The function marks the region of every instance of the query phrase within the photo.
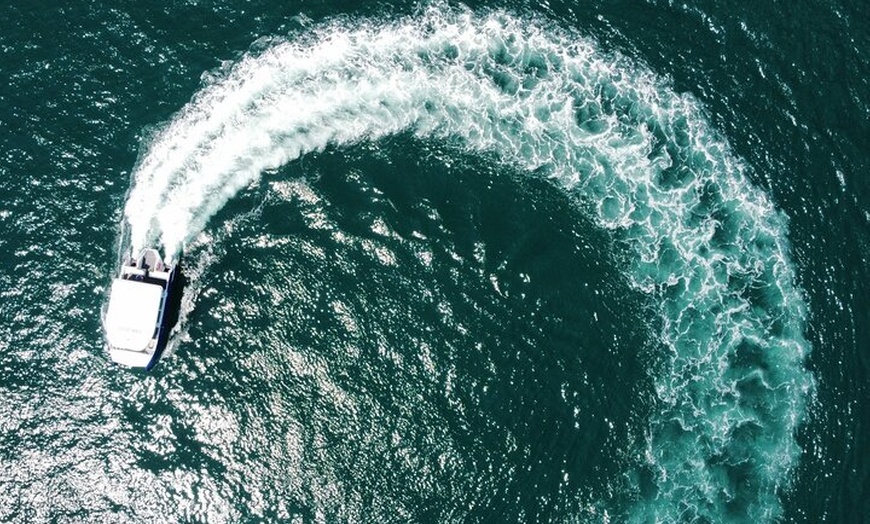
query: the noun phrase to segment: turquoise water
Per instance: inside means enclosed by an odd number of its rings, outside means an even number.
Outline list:
[[[397,6],[257,3],[232,5],[7,7],[1,44],[10,82],[0,93],[3,147],[0,280],[3,294],[2,514],[4,521],[368,522],[861,522],[868,514],[868,350],[868,182],[868,33],[861,6],[787,4],[741,10],[711,2],[691,8],[664,3],[514,6],[432,3]],[[167,355],[151,374],[116,368],[107,359],[99,318],[122,251],[158,245],[169,258],[182,257],[189,282]]]

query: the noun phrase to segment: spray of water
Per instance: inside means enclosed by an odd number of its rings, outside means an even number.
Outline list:
[[[285,40],[244,58],[203,89],[148,146],[126,208],[134,248],[160,241],[171,259],[235,193],[268,171],[314,150],[371,140],[409,129],[422,137],[451,137],[472,150],[494,153],[503,162],[545,174],[584,204],[598,224],[625,239],[637,256],[624,270],[630,283],[659,299],[663,327],[660,337],[664,364],[653,375],[659,410],[649,421],[644,449],[635,450],[657,489],[646,491],[626,517],[639,522],[774,520],[782,513],[779,497],[800,454],[794,438],[814,383],[802,364],[809,347],[803,336],[805,305],[796,287],[788,252],[785,221],[764,194],[748,182],[741,163],[711,128],[693,98],[678,94],[649,71],[617,55],[600,53],[593,42],[546,24],[505,13],[477,14],[437,7],[417,17],[388,23],[355,21],[353,29],[334,22],[300,39]]]

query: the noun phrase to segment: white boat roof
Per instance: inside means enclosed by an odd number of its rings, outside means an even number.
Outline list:
[[[134,351],[144,351],[152,339],[156,328],[163,293],[163,289],[160,285],[118,278],[113,281],[105,323],[106,335],[110,345],[116,348]]]

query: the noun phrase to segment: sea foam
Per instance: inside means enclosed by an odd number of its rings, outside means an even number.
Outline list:
[[[764,193],[748,182],[744,166],[704,118],[703,110],[691,96],[679,94],[649,70],[617,54],[600,52],[593,41],[544,22],[501,12],[482,15],[438,5],[413,18],[389,22],[335,22],[255,51],[215,76],[147,146],[125,209],[134,248],[160,242],[171,259],[233,195],[269,171],[311,152],[410,131],[424,138],[448,139],[522,169],[545,174],[576,199],[598,224],[626,241],[635,256],[624,269],[630,283],[656,298],[663,325],[660,333],[661,363],[650,370],[658,409],[649,420],[643,449],[633,450],[643,471],[627,473],[626,479],[650,478],[656,489],[637,488],[636,504],[624,516],[638,522],[775,520],[781,513],[780,496],[801,453],[794,439],[814,383],[802,364],[810,347],[803,335],[806,312],[788,256],[786,221]]]

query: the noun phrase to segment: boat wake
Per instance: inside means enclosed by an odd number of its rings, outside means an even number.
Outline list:
[[[635,451],[644,472],[628,473],[639,496],[627,519],[645,521],[776,519],[781,513],[780,496],[801,453],[794,439],[814,383],[802,364],[810,347],[803,336],[806,311],[788,256],[786,221],[764,194],[747,180],[743,166],[708,123],[694,98],[679,94],[653,73],[621,56],[602,53],[592,41],[542,22],[501,12],[483,15],[437,6],[412,19],[389,22],[334,22],[301,37],[274,42],[220,71],[152,141],[138,168],[126,209],[134,249],[160,241],[170,260],[235,193],[269,171],[311,152],[410,131],[421,137],[454,140],[469,150],[488,153],[504,163],[547,177],[573,196],[601,227],[611,230],[631,247],[634,257],[624,271],[631,284],[656,298],[662,320],[660,339],[662,365],[650,371],[657,397],[657,411],[649,419],[644,448]]]

